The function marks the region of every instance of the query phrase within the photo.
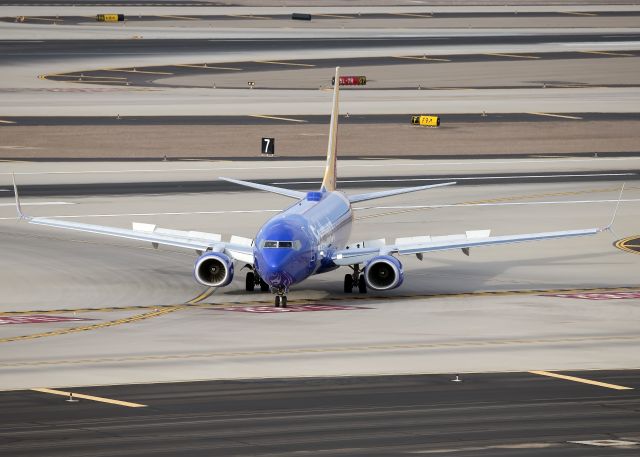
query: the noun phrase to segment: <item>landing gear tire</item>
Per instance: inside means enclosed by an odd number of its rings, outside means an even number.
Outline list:
[[[268,292],[270,289],[270,287],[264,280],[260,279],[260,288],[261,292]]]
[[[287,298],[285,295],[279,296],[281,295],[276,295],[275,298],[275,307],[287,308]]]
[[[358,283],[358,287],[359,293],[363,294],[367,293],[367,288],[365,279],[363,275],[362,274],[359,278]]]
[[[353,278],[351,274],[346,274],[344,278],[344,292],[347,293],[351,293],[353,289],[354,284],[353,282]]]
[[[246,280],[245,285],[246,291],[251,292],[253,292],[255,287],[255,274],[252,272],[248,272],[246,275]]]

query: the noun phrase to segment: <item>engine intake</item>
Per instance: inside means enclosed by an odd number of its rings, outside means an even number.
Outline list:
[[[375,290],[388,290],[396,288],[402,284],[404,277],[402,265],[399,260],[392,256],[382,256],[374,257],[370,262],[366,264],[364,271],[364,276],[368,287]]]
[[[201,284],[212,287],[222,287],[227,285],[232,281],[234,273],[234,268],[233,261],[226,255],[222,253],[215,253],[212,252],[204,254],[197,259],[194,269],[194,275],[197,281]]]

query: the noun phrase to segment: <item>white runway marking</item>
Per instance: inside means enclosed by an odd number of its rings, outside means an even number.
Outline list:
[[[65,215],[47,216],[47,218],[56,218],[60,219],[73,218],[105,217],[140,217],[144,216],[185,215],[208,215],[231,214],[244,214],[267,213],[277,213],[283,211],[283,209],[258,209],[254,210],[238,210],[204,211],[182,212],[164,212],[142,213],[115,213],[91,214],[69,215]],[[14,217],[2,217],[0,220],[12,220],[17,219]],[[23,207],[25,203],[20,202]],[[13,203],[9,206],[15,206]]]
[[[74,203],[59,201],[52,201],[48,202],[44,201],[46,202],[21,202],[21,206],[44,206],[65,205],[73,205]],[[0,203],[0,207],[15,207],[15,203]]]
[[[552,113],[534,112],[530,112],[526,114],[528,114],[544,116],[551,117],[559,118],[563,118],[577,120],[581,120],[582,118],[577,116],[563,115]]]
[[[638,173],[628,172],[626,173],[602,173],[580,174],[564,174],[542,175],[529,175],[507,176],[492,176],[486,177],[482,176],[472,177],[457,177],[455,176],[431,178],[409,178],[387,179],[350,180],[339,180],[338,183],[365,183],[388,182],[405,182],[428,181],[454,180],[458,181],[467,180],[490,180],[494,179],[498,180],[521,179],[533,178],[537,179],[542,178],[560,178],[583,177],[605,177],[628,176],[634,176]],[[276,185],[307,184],[320,184],[320,181],[277,181],[269,184]]]
[[[581,200],[559,201],[545,201],[523,202],[482,203],[470,203],[430,205],[411,205],[389,206],[378,206],[356,207],[352,208],[355,210],[385,209],[431,209],[455,207],[475,207],[498,206],[513,206],[536,205],[579,204],[604,203],[617,203],[618,199],[602,199],[600,200]],[[619,202],[638,202],[640,199],[623,199]]]
[[[340,168],[372,168],[405,167],[415,168],[419,167],[450,166],[473,166],[487,164],[491,165],[512,164],[542,164],[551,163],[555,164],[569,162],[573,163],[598,162],[598,163],[623,161],[627,162],[640,160],[640,157],[619,157],[615,158],[576,158],[534,159],[490,160],[478,161],[474,160],[445,162],[392,162],[380,161],[374,164],[341,162]],[[101,170],[58,171],[8,172],[1,172],[0,175],[23,175],[96,174],[139,173],[158,173],[232,171],[255,170],[258,164],[244,166],[222,167],[182,168],[161,168],[139,169]],[[273,165],[265,166],[262,161],[259,166],[260,170],[297,169],[325,169],[325,162],[318,160],[318,164],[303,165],[299,163],[288,165]],[[212,162],[209,160],[202,160],[208,164]]]

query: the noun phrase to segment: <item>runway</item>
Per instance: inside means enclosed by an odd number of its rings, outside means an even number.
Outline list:
[[[12,455],[86,456],[109,455],[169,455],[178,453],[190,455],[298,455],[302,452],[328,456],[359,455],[548,456],[635,455],[640,444],[637,413],[631,409],[638,401],[638,371],[569,372],[568,374],[633,388],[619,391],[526,373],[480,374],[462,375],[462,383],[451,382],[455,375],[212,382],[119,386],[72,389],[76,392],[139,403],[147,407],[133,408],[82,400],[77,403],[65,403],[65,398],[32,391],[3,392],[0,397],[4,406],[0,415],[3,423],[12,423],[0,432],[0,448]]]

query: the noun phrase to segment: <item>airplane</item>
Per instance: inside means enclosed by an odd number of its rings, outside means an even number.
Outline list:
[[[223,242],[220,234],[158,228],[152,224],[133,223],[133,229],[127,229],[27,216],[22,210],[14,177],[13,182],[18,219],[32,224],[149,242],[156,248],[163,245],[195,250],[198,255],[193,269],[196,282],[209,287],[223,287],[230,284],[234,276],[234,263],[242,263],[248,270],[245,279],[245,289],[252,292],[257,286],[262,291],[275,293],[275,307],[287,308],[287,295],[291,287],[314,275],[331,271],[343,266],[350,267],[352,271],[344,276],[344,292],[351,293],[356,287],[361,294],[368,290],[385,291],[399,287],[404,281],[403,265],[398,256],[415,255],[420,261],[427,252],[459,249],[468,256],[470,248],[484,246],[593,235],[611,229],[613,219],[607,227],[499,236],[490,236],[490,230],[467,231],[462,235],[409,237],[396,239],[394,243],[388,244],[383,240],[366,241],[348,244],[353,220],[353,204],[356,203],[456,184],[451,182],[350,195],[337,190],[337,144],[339,105],[339,84],[334,84],[326,163],[321,188],[316,191],[305,192],[223,177],[218,179],[259,190],[274,193],[294,199],[295,203],[271,218],[260,227],[254,239],[232,236],[228,242]],[[339,81],[339,66],[335,72],[335,81]]]

